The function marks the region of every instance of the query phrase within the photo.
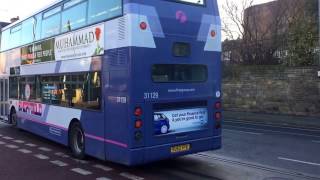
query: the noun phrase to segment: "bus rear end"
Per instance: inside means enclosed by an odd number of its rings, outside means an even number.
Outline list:
[[[131,14],[131,25],[133,30],[132,41],[138,43],[131,48],[130,75],[130,91],[129,100],[130,104],[129,113],[129,158],[127,164],[141,164],[164,159],[211,150],[219,149],[221,144],[221,42],[220,19],[216,0],[184,0],[150,0],[146,1],[140,0],[133,0],[125,6],[125,14]]]

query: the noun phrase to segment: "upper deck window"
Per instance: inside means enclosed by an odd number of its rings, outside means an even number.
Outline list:
[[[108,19],[119,16],[122,14],[122,0],[110,0],[106,1],[96,0],[89,0],[89,5],[88,12],[89,15],[88,20],[89,24],[97,22]]]
[[[68,7],[68,9],[64,10],[62,14],[62,32],[70,31],[84,26],[86,25],[87,18],[86,20],[87,10],[87,2],[84,2],[82,3],[72,7],[71,8],[69,4]],[[73,2],[75,1],[70,1]],[[66,8],[66,5],[65,6]]]

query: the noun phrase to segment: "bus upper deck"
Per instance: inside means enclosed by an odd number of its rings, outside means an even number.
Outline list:
[[[55,141],[70,146],[75,156],[80,158],[87,154],[102,159],[132,165],[209,150],[221,148],[221,64],[220,60],[221,44],[220,20],[216,1],[202,0],[110,0],[106,1],[90,0],[72,0],[70,1],[59,1],[43,11],[3,29],[1,47],[1,72],[10,76],[10,111],[9,121],[21,128]]]

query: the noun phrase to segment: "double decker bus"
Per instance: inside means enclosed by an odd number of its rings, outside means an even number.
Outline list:
[[[1,41],[0,72],[9,79],[8,122],[17,127],[70,147],[72,154],[78,158],[83,158],[87,155],[101,159],[127,165],[137,165],[199,152],[218,149],[221,147],[221,33],[221,24],[216,0],[60,0],[27,18],[12,24],[2,29]]]

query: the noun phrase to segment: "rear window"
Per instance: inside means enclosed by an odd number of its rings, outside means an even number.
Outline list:
[[[191,4],[200,5],[205,5],[205,0],[170,0],[173,1],[178,2]]]
[[[153,82],[162,83],[172,83],[176,82],[180,83],[187,82],[203,82],[207,80],[208,75],[208,71],[206,66],[204,65],[193,65],[173,64],[158,64],[152,66],[152,78]]]

